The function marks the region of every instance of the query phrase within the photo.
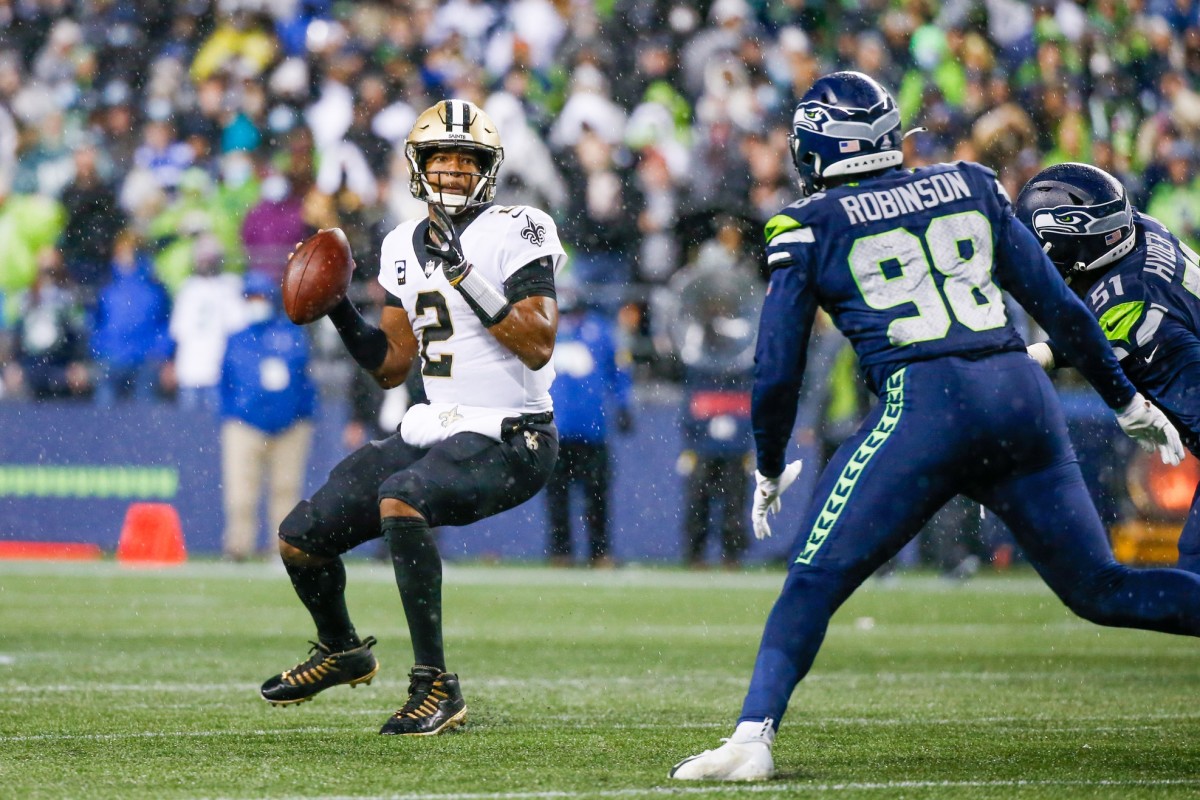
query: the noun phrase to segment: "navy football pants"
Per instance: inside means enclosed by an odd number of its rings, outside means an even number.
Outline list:
[[[1171,362],[1179,365],[1170,372],[1170,382],[1151,381],[1146,392],[1164,411],[1176,426],[1186,447],[1195,455],[1200,454],[1200,342],[1190,332],[1185,335],[1175,335],[1173,342],[1188,342],[1188,346],[1174,350]],[[1179,568],[1200,573],[1200,487],[1198,487],[1178,542]]]
[[[767,621],[740,721],[781,720],[794,688],[810,669],[833,613],[866,578],[901,549],[948,499],[961,492],[977,500],[1005,522],[1042,578],[1071,610],[1094,623],[1200,636],[1200,576],[1173,569],[1134,570],[1117,563],[1080,473],[1053,388],[1037,364],[1022,353],[1004,353],[975,361],[949,357],[910,365],[889,378],[881,401],[857,432],[841,446],[817,482],[812,505],[793,545],[787,579]]]

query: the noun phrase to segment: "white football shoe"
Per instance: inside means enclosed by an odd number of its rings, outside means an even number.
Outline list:
[[[761,723],[741,723],[733,735],[719,747],[685,759],[675,765],[669,772],[669,778],[681,780],[757,781],[770,779],[774,774],[774,764],[771,750],[775,732],[769,719]]]

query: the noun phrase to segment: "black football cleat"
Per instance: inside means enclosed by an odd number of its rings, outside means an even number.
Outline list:
[[[325,689],[347,683],[353,688],[360,684],[370,684],[379,669],[379,663],[370,649],[377,642],[374,636],[367,636],[359,647],[340,652],[331,652],[327,646],[313,641],[309,659],[286,671],[267,680],[262,686],[260,692],[263,699],[275,706],[284,706],[306,702]]]
[[[392,715],[380,730],[380,735],[434,736],[462,726],[467,721],[467,710],[456,675],[440,671],[434,667],[415,666],[410,673],[409,698],[406,704]]]

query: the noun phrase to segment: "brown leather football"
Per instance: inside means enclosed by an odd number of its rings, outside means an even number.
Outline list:
[[[322,229],[301,243],[289,258],[282,281],[282,298],[286,314],[295,324],[308,324],[324,316],[345,297],[355,265],[349,242],[341,228]]]

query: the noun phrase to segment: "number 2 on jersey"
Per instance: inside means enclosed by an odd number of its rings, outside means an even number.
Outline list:
[[[992,330],[1005,324],[1007,317],[1000,289],[991,281],[993,251],[990,222],[977,210],[933,218],[922,237],[901,227],[855,240],[849,255],[849,265],[865,302],[873,309],[884,310],[907,304],[915,305],[917,314],[895,319],[889,325],[888,334],[892,345],[900,346],[944,338],[949,331],[953,317],[972,331]],[[933,278],[934,269],[945,277],[940,292]]]
[[[452,373],[453,354],[447,353],[431,357],[428,352],[430,343],[446,341],[453,336],[454,330],[448,305],[445,298],[439,291],[418,293],[415,306],[415,314],[422,317],[428,309],[434,311],[436,322],[424,326],[421,331],[421,345],[422,375],[430,377],[450,377]]]

